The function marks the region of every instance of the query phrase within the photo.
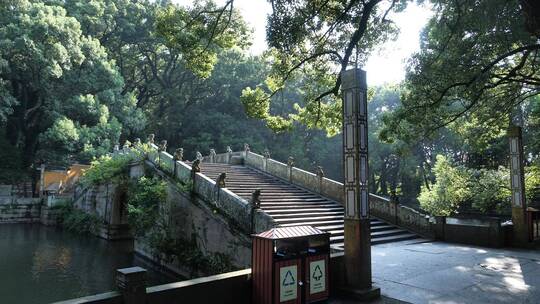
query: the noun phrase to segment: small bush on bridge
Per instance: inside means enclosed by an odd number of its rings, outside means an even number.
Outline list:
[[[158,223],[159,211],[160,206],[166,201],[167,194],[166,189],[166,183],[162,180],[156,177],[148,177],[144,176],[139,179],[128,186],[128,203],[127,207],[128,213],[128,220],[136,235],[141,237],[150,229]]]

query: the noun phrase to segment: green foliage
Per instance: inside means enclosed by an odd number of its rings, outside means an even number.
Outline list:
[[[160,10],[157,16],[156,32],[164,38],[167,46],[176,50],[181,54],[187,68],[200,78],[206,78],[210,76],[217,59],[219,49],[227,49],[236,46],[245,46],[249,40],[247,27],[240,16],[238,11],[234,10],[230,2],[226,3],[225,7],[219,7],[211,1],[205,1],[204,3],[196,2],[193,8],[189,10],[181,6],[170,5]]]
[[[91,167],[85,170],[79,182],[86,187],[92,186],[114,181],[116,179],[123,179],[127,178],[128,171],[128,165],[135,159],[130,155],[119,155],[114,157],[108,156],[103,156],[92,161]]]
[[[249,86],[243,91],[242,100],[249,117],[267,120],[267,126],[276,131],[283,131],[297,125],[303,125],[310,129],[318,129],[326,131],[331,137],[341,130],[341,102],[340,97],[341,73],[351,66],[362,66],[366,61],[370,53],[380,44],[396,36],[397,30],[394,23],[389,20],[390,12],[397,12],[403,10],[409,1],[354,1],[350,2],[338,1],[279,1],[272,1],[272,14],[268,17],[267,40],[270,48],[265,54],[265,59],[272,65],[265,79],[255,86]],[[280,103],[282,98],[288,98],[288,103],[296,106],[281,113],[272,113],[274,105]],[[296,98],[284,97],[281,93],[291,87],[297,88],[302,93]]]
[[[55,205],[52,209],[60,210],[58,219],[59,223],[63,228],[76,233],[83,234],[91,234],[96,233],[98,228],[100,224],[100,220],[98,216],[94,214],[90,214],[78,209],[74,207],[72,202],[70,201],[61,204]]]
[[[456,165],[443,156],[439,154],[433,170],[436,181],[428,188],[424,186],[418,199],[422,208],[431,214],[436,215],[450,215],[458,211],[458,208],[466,204],[470,204],[473,209],[485,213],[491,213],[508,214],[510,209],[510,198],[511,194],[510,190],[509,171],[505,168],[500,166],[498,170],[480,169],[473,169],[467,168],[461,165]]]
[[[540,160],[537,159],[531,166],[525,168],[526,173],[525,176],[525,182],[526,196],[528,203],[532,202],[534,200],[540,201]]]
[[[482,125],[483,132],[471,132],[472,140],[479,134],[480,143],[490,136],[499,136],[501,128],[507,128],[509,114],[526,99],[539,94],[540,48],[537,37],[528,32],[525,26],[523,8],[518,1],[495,0],[465,1],[431,0],[437,10],[421,35],[421,50],[410,58],[403,96],[403,103],[386,122],[387,126],[385,134],[387,138],[416,138],[420,135],[430,135],[437,128],[449,125],[461,126],[472,121],[475,126]]]
[[[128,187],[128,201],[127,199],[128,220],[136,235],[141,236],[147,232],[155,225],[159,215],[160,206],[166,201],[167,196],[166,183],[158,178],[156,177],[147,177],[143,176],[135,182],[132,182]]]
[[[0,184],[16,184],[29,178],[22,164],[21,154],[19,150],[4,139],[1,131],[0,134]]]
[[[123,80],[116,67],[115,62],[109,59],[107,52],[98,39],[83,33],[80,21],[71,16],[66,9],[75,2],[85,3],[87,1],[70,1],[69,5],[59,1],[16,1],[9,4],[9,8],[3,13],[0,25],[0,97],[2,101],[0,115],[10,127],[5,135],[10,142],[20,147],[24,166],[29,166],[32,162],[40,160],[58,164],[65,164],[70,156],[77,158],[82,150],[111,150],[114,143],[118,142],[121,132],[128,132],[127,127],[116,122],[124,120],[116,118],[126,113],[133,113],[135,105],[122,92]],[[86,161],[97,155],[92,152],[82,157]]]
[[[469,176],[462,170],[453,166],[444,156],[438,154],[434,169],[434,173],[436,177],[436,182],[432,185],[430,189],[424,186],[418,199],[422,208],[429,213],[433,215],[450,215],[456,211],[460,204],[470,198],[470,190],[467,188],[468,184]]]

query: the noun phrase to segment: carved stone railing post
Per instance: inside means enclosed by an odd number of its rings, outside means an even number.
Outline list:
[[[130,143],[128,140],[126,140],[122,148],[122,153],[126,154],[129,153],[131,145],[131,141]]]
[[[215,149],[210,149],[210,151],[209,155],[210,161],[211,163],[215,163],[216,155],[217,155]]]
[[[173,174],[174,176],[176,175],[177,167],[177,162],[179,161],[183,161],[183,148],[177,148],[174,153],[173,157],[174,165],[174,170]]]
[[[292,170],[294,166],[295,162],[294,157],[290,156],[289,155],[287,163],[288,169],[288,181],[292,183]]]
[[[123,303],[128,304],[144,304],[147,302],[146,287],[146,270],[140,267],[130,267],[130,268],[117,269],[117,276],[116,278],[117,286],[123,298]]]
[[[161,152],[166,151],[167,145],[167,140],[162,140],[160,144],[158,146],[158,167],[162,168],[161,167]]]
[[[191,172],[192,190],[193,191],[195,190],[196,174],[201,171],[200,166],[200,164],[201,160],[197,158],[197,159],[194,160],[191,166],[192,167]]]
[[[200,161],[201,162],[202,162],[204,158],[202,154],[200,153],[202,152],[197,151],[196,154],[196,159]]]
[[[222,188],[226,188],[226,174],[227,173],[223,172],[216,178],[215,189],[216,193],[215,198],[216,202],[219,202],[220,193]]]
[[[147,139],[147,143],[150,144],[154,144],[155,135],[153,134],[149,134],[148,138]]]
[[[227,163],[230,164],[232,156],[233,151],[230,146],[228,146],[226,147],[227,159]]]
[[[271,156],[269,150],[267,149],[265,149],[263,153],[264,158],[263,163],[263,171],[267,172],[267,164],[268,160],[270,157]]]
[[[245,155],[244,159],[247,160],[250,150],[250,148],[249,144],[245,143],[244,146],[244,151]]]
[[[318,178],[318,193],[320,193],[321,194],[323,190],[323,185],[324,175],[325,177],[324,171],[322,167],[323,166],[317,166],[316,169],[316,174]]]
[[[251,227],[252,233],[257,233],[256,228],[256,213],[260,208],[261,202],[260,198],[261,194],[261,190],[260,189],[256,189],[252,194],[251,201]]]
[[[392,223],[396,225],[400,224],[397,222],[399,221],[398,217],[399,199],[394,189],[391,192],[390,199],[389,204],[390,202],[390,214],[392,218]]]

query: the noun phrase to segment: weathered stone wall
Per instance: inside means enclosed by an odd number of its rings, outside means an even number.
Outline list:
[[[144,174],[144,167],[161,175],[168,183],[167,203],[160,207],[160,211],[176,234],[182,238],[195,241],[202,254],[209,256],[217,253],[227,256],[234,267],[239,268],[250,267],[251,249],[250,233],[266,230],[275,225],[273,219],[263,212],[258,211],[252,216],[251,204],[227,189],[216,187],[216,182],[197,172],[192,179],[191,166],[181,161],[174,161],[172,156],[167,152],[150,151],[146,164],[132,165],[130,172],[130,177],[135,178]],[[187,276],[193,275],[190,268],[181,266],[178,261],[168,260],[158,252],[154,252],[142,239],[136,239],[135,246],[136,252],[153,260],[174,271]],[[231,160],[238,156],[231,153],[221,159]],[[195,275],[204,275],[203,272]]]
[[[0,223],[27,223],[40,222],[41,214],[41,200],[38,198],[25,198],[17,197],[8,196],[4,197],[0,197]]]
[[[235,221],[216,211],[217,207],[201,199],[197,196],[185,192],[176,185],[169,181],[167,189],[167,201],[165,205],[160,207],[160,212],[176,235],[183,239],[195,241],[197,247],[203,255],[210,256],[218,253],[228,257],[233,266],[237,268],[249,267],[251,254],[251,243],[249,235],[235,225]],[[148,258],[169,269],[186,277],[208,275],[208,273],[194,270],[188,265],[184,266],[177,260],[169,258],[149,247],[143,238],[136,238],[134,248],[137,253]]]
[[[125,207],[126,199],[126,187],[122,185],[118,185],[112,182],[105,184],[98,185],[85,189],[77,189],[74,204],[75,208],[82,210],[87,213],[96,216],[100,219],[101,223],[95,232],[96,235],[102,238],[110,240],[128,239],[132,238],[127,219],[127,212]]]
[[[200,173],[196,173],[192,181],[191,166],[181,161],[174,161],[171,155],[165,152],[157,152],[157,150],[149,153],[149,164],[157,167],[167,173],[174,179],[184,184],[191,184],[193,188],[193,192],[203,201],[215,204],[218,208],[220,213],[225,215],[247,233],[252,233],[251,205],[248,201],[238,196],[227,189],[218,188],[215,182],[204,175]],[[264,231],[274,226],[274,221],[270,216],[263,212],[257,212],[254,219],[256,232]],[[238,156],[234,154],[231,159]]]

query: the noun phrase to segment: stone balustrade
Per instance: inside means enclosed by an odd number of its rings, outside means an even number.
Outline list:
[[[259,210],[255,211],[254,220],[254,227],[252,227],[252,220],[251,216],[252,208],[251,203],[225,188],[216,187],[216,182],[212,180],[200,173],[196,173],[192,181],[192,167],[183,161],[175,161],[172,155],[164,151],[158,151],[158,147],[154,144],[150,144],[153,149],[147,155],[148,160],[153,164],[169,174],[173,175],[176,179],[182,183],[192,185],[192,191],[205,201],[215,203],[219,210],[226,215],[245,231],[249,233],[263,231],[269,229],[275,225],[273,219],[267,214]],[[215,155],[214,161],[229,161],[238,154],[233,155],[229,153],[224,153],[227,155],[219,154]],[[211,158],[207,156],[203,158],[203,162],[209,162]]]

